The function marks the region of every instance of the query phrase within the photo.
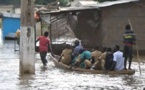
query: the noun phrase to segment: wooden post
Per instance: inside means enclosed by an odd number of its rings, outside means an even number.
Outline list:
[[[43,26],[43,21],[41,20],[40,24],[41,22],[41,35],[43,35],[43,30],[42,32]]]
[[[50,40],[52,44],[52,33],[51,24],[49,25],[50,33],[49,31],[50,35]]]
[[[34,46],[35,42],[34,23],[34,1],[32,0],[21,0],[21,26],[20,41],[20,74],[35,74],[35,59],[34,61],[35,57],[35,44]]]

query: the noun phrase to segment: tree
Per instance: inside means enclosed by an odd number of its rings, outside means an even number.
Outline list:
[[[43,5],[47,5],[49,3],[57,1],[55,0],[35,0],[35,4]]]
[[[60,6],[67,6],[67,5],[69,1],[67,0],[60,0]]]
[[[47,4],[52,2],[56,2],[56,0],[35,0],[35,4],[43,5],[47,5]],[[59,0],[60,4],[60,6],[67,6],[70,1],[73,1],[71,0]]]

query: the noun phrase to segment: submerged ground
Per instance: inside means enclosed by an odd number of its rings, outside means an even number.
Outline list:
[[[36,70],[36,74],[34,75],[26,75],[20,76],[19,73],[19,51],[15,51],[14,48],[15,42],[13,41],[2,41],[2,39],[0,39],[0,90],[143,90],[143,89],[145,86],[145,66],[144,68],[145,63],[142,62],[141,65],[142,75],[139,74],[138,63],[133,61],[132,68],[136,70],[136,73],[133,75],[109,75],[93,74],[89,74],[73,72],[60,69],[56,67],[55,66],[48,56],[48,69],[46,70],[42,69],[42,64],[40,60],[40,58],[38,54],[36,54],[36,62],[35,66]],[[144,56],[140,59],[144,60]],[[1,37],[1,32],[0,35]],[[18,50],[18,45],[17,48]]]
[[[136,73],[133,75],[109,75],[93,74],[89,74],[73,72],[68,71],[57,68],[49,58],[48,63],[48,70],[44,70],[41,68],[42,64],[40,60],[40,59],[39,55],[36,55],[36,74],[34,75],[29,75],[19,76],[19,53],[18,51],[14,52],[14,41],[4,41],[3,45],[4,46],[0,48],[0,90],[142,90],[145,86],[145,70],[144,63],[141,63],[142,73],[142,75],[139,74],[138,65],[138,63],[133,61],[132,68],[136,70]]]

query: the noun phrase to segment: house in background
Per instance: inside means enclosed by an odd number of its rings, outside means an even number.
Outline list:
[[[14,14],[6,12],[1,14],[3,15],[2,18],[2,31],[3,39],[13,39],[15,36],[15,31],[16,33],[17,29],[20,29],[20,15],[18,14]]]

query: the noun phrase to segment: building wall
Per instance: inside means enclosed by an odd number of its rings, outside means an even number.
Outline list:
[[[6,38],[4,37],[10,33],[15,33],[17,29],[20,29],[20,18],[13,18],[7,17],[3,17],[2,22],[3,38]]]
[[[15,6],[12,5],[1,5],[0,8],[0,12],[9,12],[13,13],[14,11],[13,7]]]
[[[74,32],[79,39],[82,40],[82,43],[84,47],[91,48],[96,46],[100,46],[101,48],[102,44],[102,36],[101,25],[100,27],[101,23],[100,16],[100,12],[97,10],[89,10],[87,11],[81,12],[78,16],[78,22],[75,30],[74,31]]]
[[[102,12],[102,24],[103,38],[103,46],[106,46],[113,47],[113,45],[117,44],[123,47],[123,41],[122,36],[125,30],[125,25],[129,23],[130,20],[132,27],[136,35],[137,41],[137,43],[139,50],[145,50],[145,46],[144,48],[145,42],[144,43],[145,39],[145,11],[144,13],[145,7],[144,7],[139,4],[145,5],[145,4],[144,0],[143,2],[134,3],[129,3],[117,5],[115,5],[107,7],[101,8]]]

